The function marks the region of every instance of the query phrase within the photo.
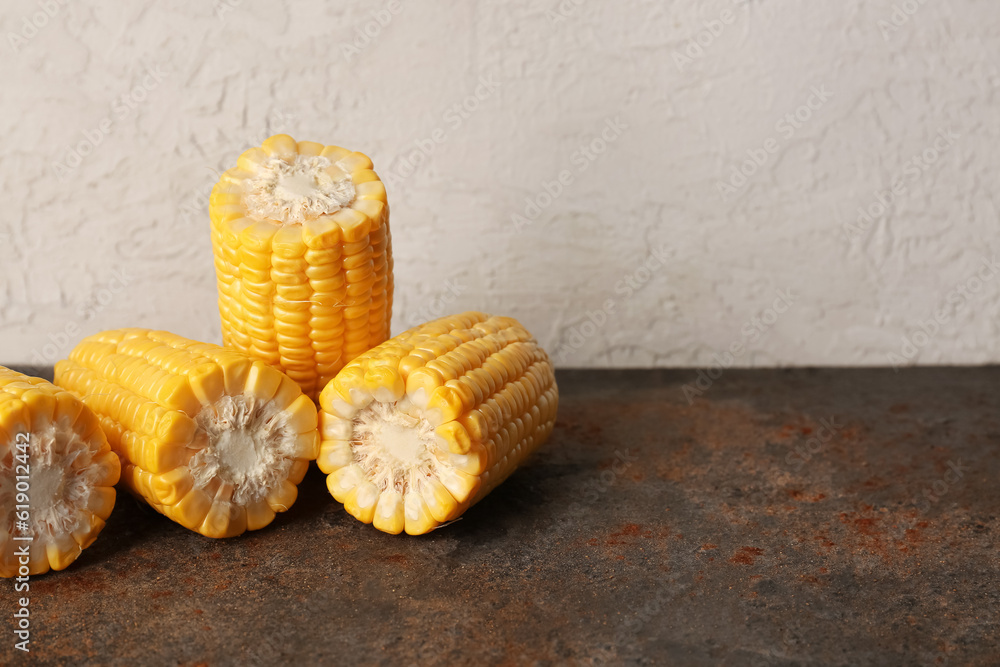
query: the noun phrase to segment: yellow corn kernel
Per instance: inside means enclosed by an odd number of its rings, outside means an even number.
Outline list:
[[[124,485],[161,513],[188,528],[210,537],[229,537],[264,526],[293,503],[306,466],[319,454],[316,406],[289,377],[242,352],[185,339],[166,332],[130,329],[105,332],[84,340],[55,368],[56,384],[83,397],[83,402],[103,419],[111,448],[122,458]]]
[[[286,135],[276,135],[240,156],[236,170],[228,170],[215,186],[209,203],[224,345],[246,352],[294,378],[313,401],[327,381],[353,358],[389,337],[393,289],[391,245],[385,191],[367,156],[337,147],[295,140]]]
[[[320,469],[328,475],[327,488],[350,514],[386,533],[422,534],[455,519],[513,472],[552,433],[558,404],[558,390],[549,357],[516,320],[471,312],[444,318],[416,327],[356,357],[342,369],[320,394]]]
[[[0,577],[35,575],[66,568],[96,539],[114,507],[116,496],[114,486],[119,480],[121,468],[119,459],[112,450],[95,414],[72,394],[42,379],[30,377],[0,366],[0,497],[3,503],[0,530]]]

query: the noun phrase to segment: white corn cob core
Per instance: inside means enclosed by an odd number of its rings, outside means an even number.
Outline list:
[[[106,461],[95,460],[94,453],[68,423],[51,423],[40,431],[33,432],[29,438],[30,461],[29,492],[31,499],[30,523],[32,532],[43,542],[54,533],[71,533],[87,524],[86,517],[79,513],[87,504],[91,493],[107,475]],[[0,462],[0,495],[6,508],[8,498],[12,501],[15,495],[15,460]],[[4,516],[5,528],[12,528],[13,514]],[[10,443],[11,452],[15,450],[15,443]]]
[[[361,411],[355,419],[354,437],[356,441],[353,451],[360,466],[380,492],[392,489],[404,495],[411,488],[419,490],[419,482],[427,476],[438,477],[448,467],[435,456],[436,447],[434,428],[425,417],[406,414],[390,403],[374,402],[368,407]]]
[[[192,446],[197,451],[187,464],[196,488],[217,490],[220,484],[232,487],[232,501],[239,505],[255,504],[265,499],[277,490],[288,477],[299,448],[299,434],[289,426],[289,416],[271,401],[260,400],[251,395],[244,394],[235,396],[224,396],[212,406],[206,406],[195,419],[197,429]]]
[[[299,224],[319,216],[334,213],[354,202],[356,191],[350,176],[324,156],[311,156],[295,155],[290,162],[279,157],[273,157],[257,167],[254,177],[244,180],[244,202],[249,217],[257,221],[272,220],[285,224]]]

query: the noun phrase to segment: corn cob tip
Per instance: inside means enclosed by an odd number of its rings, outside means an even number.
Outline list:
[[[324,215],[330,215],[353,203],[356,195],[356,189],[350,176],[324,156],[305,156],[297,154],[288,159],[279,156],[271,157],[257,167],[255,175],[245,181],[244,202],[247,208],[248,217],[256,221],[275,220],[284,224],[301,224],[308,220]]]

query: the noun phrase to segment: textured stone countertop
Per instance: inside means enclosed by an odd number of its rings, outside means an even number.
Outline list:
[[[101,537],[69,569],[31,580],[32,663],[268,665],[277,664],[672,664],[717,665],[997,664],[1000,590],[996,520],[1000,510],[1000,375],[997,368],[728,371],[689,403],[682,388],[697,378],[694,371],[561,371],[561,413],[552,439],[530,462],[460,520],[421,538],[386,535],[356,521],[327,495],[321,474],[309,472],[294,507],[265,529],[223,542],[200,537],[123,495]],[[13,649],[14,583],[3,582],[0,663],[23,662]]]

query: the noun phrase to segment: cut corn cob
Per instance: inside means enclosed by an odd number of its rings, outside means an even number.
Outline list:
[[[469,312],[430,322],[401,334],[351,361],[320,394],[321,447],[317,465],[327,474],[330,493],[355,517],[387,533],[423,534],[455,518],[501,483],[551,432],[557,412],[558,391],[549,357],[515,319]]]
[[[389,338],[393,289],[392,256],[386,191],[367,156],[335,146],[295,141],[287,135],[276,135],[242,154],[235,167],[225,172],[211,193],[210,213],[224,345],[246,352],[288,374],[314,401],[327,382],[352,358]]]
[[[194,342],[166,332],[124,328],[85,338],[55,370],[55,383],[82,396],[85,403],[97,413],[112,448],[122,458],[124,485],[160,512],[188,528],[209,537],[228,537],[267,526],[278,512],[287,510],[297,498],[297,486],[318,451],[317,412],[314,404],[289,377],[245,354],[214,345]]]
[[[120,461],[110,448],[96,416],[78,398],[40,378],[31,377],[0,367],[0,506],[3,510],[0,532],[0,576],[9,577],[38,574],[66,568],[97,538],[113,508],[116,497],[114,486],[119,481]]]

